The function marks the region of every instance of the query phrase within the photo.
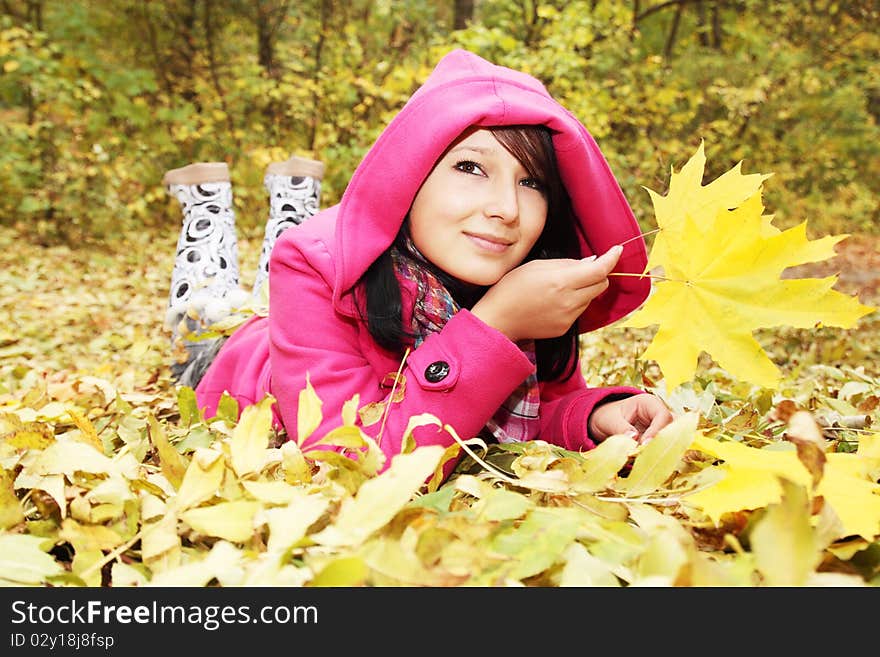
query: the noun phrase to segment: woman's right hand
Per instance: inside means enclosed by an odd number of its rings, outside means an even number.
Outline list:
[[[584,311],[592,300],[605,291],[609,283],[607,278],[619,259],[623,247],[615,246],[598,258],[532,260],[511,270],[495,283],[473,307],[470,311],[482,321],[503,333],[512,341],[558,337],[566,332]]]

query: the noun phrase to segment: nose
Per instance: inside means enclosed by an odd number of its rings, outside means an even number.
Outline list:
[[[504,180],[496,180],[490,187],[488,197],[485,202],[485,207],[484,211],[487,217],[499,219],[503,222],[508,223],[516,221],[519,215],[519,202],[517,186],[515,182]]]

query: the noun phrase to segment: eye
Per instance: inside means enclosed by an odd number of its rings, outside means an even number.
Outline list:
[[[544,184],[539,180],[535,178],[526,178],[520,181],[521,185],[534,189],[542,193],[546,190],[545,189]]]
[[[475,175],[485,175],[481,165],[473,161],[467,160],[457,162],[454,166],[454,168],[465,173]]]

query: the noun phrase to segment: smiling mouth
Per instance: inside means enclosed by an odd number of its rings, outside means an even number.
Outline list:
[[[466,237],[476,245],[482,249],[493,252],[502,252],[512,245],[513,241],[489,235],[485,235],[470,233],[464,233]]]

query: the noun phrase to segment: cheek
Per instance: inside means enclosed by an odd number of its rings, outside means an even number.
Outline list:
[[[534,212],[524,216],[521,225],[521,229],[523,233],[524,240],[528,243],[530,248],[535,244],[543,231],[546,224],[546,204],[536,208]]]

